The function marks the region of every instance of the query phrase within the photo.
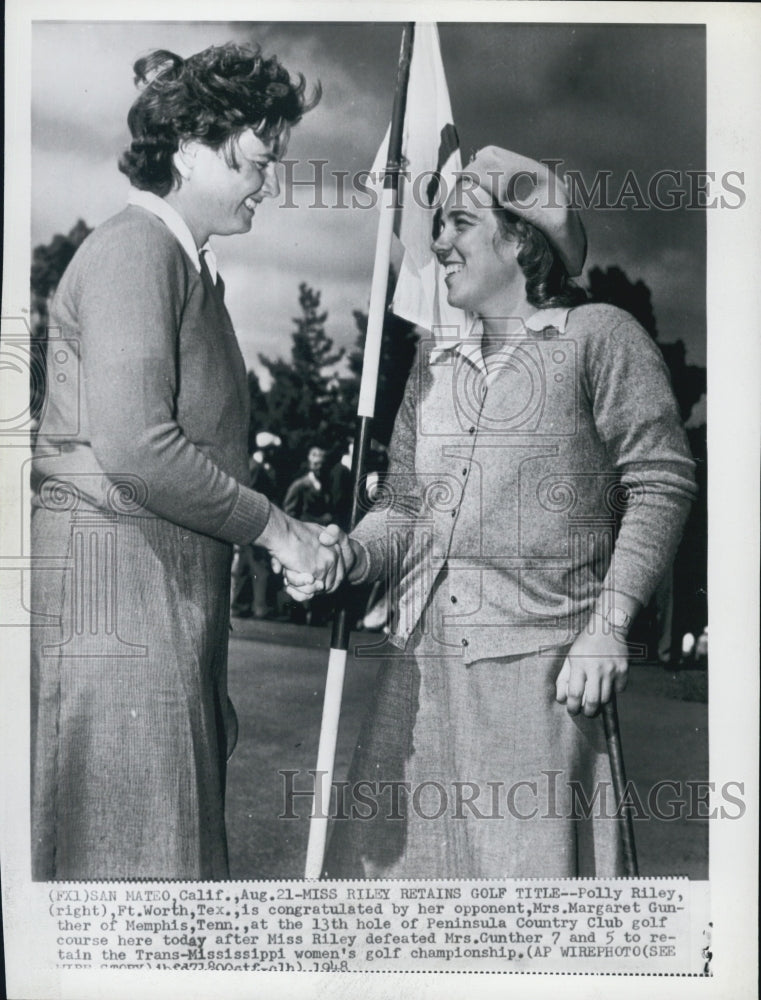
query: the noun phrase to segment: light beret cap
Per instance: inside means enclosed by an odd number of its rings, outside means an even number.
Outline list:
[[[529,222],[542,232],[561,258],[570,276],[580,275],[585,260],[587,246],[586,235],[578,211],[572,206],[569,192],[564,180],[542,163],[496,146],[487,146],[478,151],[462,173],[475,177],[478,186],[488,192],[499,205]]]
[[[279,437],[268,432],[259,432],[256,437],[256,445],[259,448],[274,447],[279,447],[282,443]]]

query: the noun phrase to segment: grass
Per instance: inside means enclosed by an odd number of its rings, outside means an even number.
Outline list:
[[[302,878],[306,848],[310,799],[294,798],[295,819],[284,819],[286,779],[281,771],[296,771],[295,788],[304,788],[316,761],[329,642],[329,629],[236,620],[230,648],[230,693],[239,716],[240,730],[238,745],[229,763],[227,811],[232,878]],[[627,775],[645,801],[650,790],[665,778],[687,788],[687,783],[707,780],[707,673],[699,670],[670,671],[654,664],[634,664],[627,692],[618,699]],[[650,818],[635,823],[641,875],[684,875],[699,879],[707,879],[708,821],[684,816],[668,822]],[[378,657],[348,658],[335,770],[337,780],[345,777],[363,715],[369,703]],[[353,639],[364,644],[379,642],[377,635],[356,634]]]

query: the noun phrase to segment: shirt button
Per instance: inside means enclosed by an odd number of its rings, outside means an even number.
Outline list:
[[[476,429],[473,425],[469,429],[469,433],[472,434],[474,434]]]
[[[469,643],[467,639],[463,638],[461,641],[463,648],[468,647]]]
[[[457,597],[453,595],[450,598],[450,600],[452,604],[456,604],[457,602]]]
[[[463,468],[462,473],[463,476],[466,477],[468,473],[468,472],[467,468]]]

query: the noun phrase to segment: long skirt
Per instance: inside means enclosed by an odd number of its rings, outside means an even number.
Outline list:
[[[441,657],[441,648],[428,636],[416,635],[411,654],[391,657],[380,666],[372,705],[362,727],[347,782],[337,800],[324,874],[336,878],[460,878],[613,876],[623,874],[620,836],[615,818],[611,773],[601,718],[571,717],[555,699],[555,682],[568,649],[480,660],[467,665],[458,657]]]
[[[135,517],[89,510],[61,512],[40,508],[33,511],[32,654],[32,878],[77,880],[130,878],[219,879],[228,876],[224,807],[226,759],[235,744],[237,725],[226,691],[231,546],[154,517]]]

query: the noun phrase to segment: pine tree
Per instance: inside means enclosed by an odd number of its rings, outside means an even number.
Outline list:
[[[272,359],[260,354],[259,359],[271,376],[272,383],[266,395],[268,430],[280,436],[283,442],[284,458],[295,472],[312,443],[319,443],[328,450],[341,448],[345,442],[346,427],[343,419],[339,380],[334,368],[344,356],[344,349],[336,349],[325,328],[328,312],[320,310],[321,294],[302,281],[299,287],[299,305],[302,313],[294,319],[290,360]]]
[[[593,302],[613,304],[633,315],[653,339],[657,340],[657,326],[652,304],[651,290],[642,280],[632,282],[621,268],[613,265],[604,269],[597,267],[591,269],[588,276],[588,292]]]
[[[375,416],[372,425],[372,436],[385,446],[389,443],[397,411],[404,395],[407,379],[415,354],[418,337],[415,325],[395,315],[390,309],[396,277],[392,268],[388,279],[375,411]],[[345,409],[345,421],[352,429],[355,425],[368,322],[368,314],[360,310],[353,310],[353,317],[358,331],[354,346],[347,355],[348,376],[340,380],[342,398]]]
[[[30,332],[31,375],[30,390],[30,410],[33,417],[38,418],[41,412],[45,393],[45,366],[50,302],[63,274],[78,248],[91,231],[81,218],[67,235],[56,234],[49,244],[38,245],[33,251],[30,277],[32,322]]]
[[[248,441],[249,454],[253,453],[256,447],[255,442],[256,436],[260,431],[269,430],[269,412],[267,396],[261,387],[260,381],[256,373],[250,370],[247,374],[250,408],[250,417]]]
[[[387,311],[384,320],[375,415],[372,425],[372,436],[385,446],[389,443],[397,411],[404,395],[408,375],[414,358],[418,337],[415,326]],[[348,365],[350,376],[341,380],[341,389],[347,413],[347,423],[356,421],[356,416],[368,321],[368,315],[360,310],[354,310],[353,315],[358,332],[354,348],[348,354]]]
[[[649,287],[641,280],[632,283],[621,268],[612,265],[604,270],[596,267],[591,269],[588,278],[588,292],[592,301],[610,303],[631,313],[651,336],[659,348],[670,373],[673,387],[683,421],[687,421],[694,406],[706,391],[706,371],[704,367],[686,364],[686,349],[683,340],[667,343],[658,341],[658,331]]]

